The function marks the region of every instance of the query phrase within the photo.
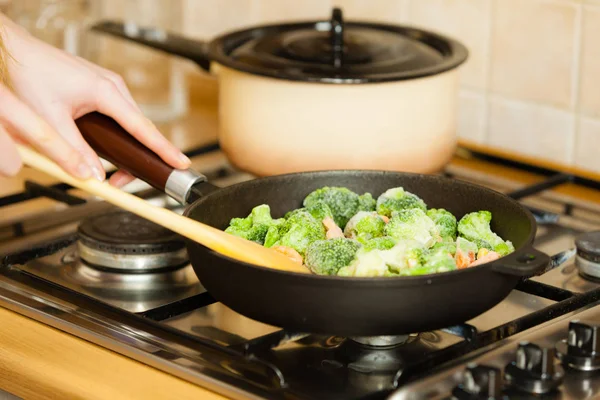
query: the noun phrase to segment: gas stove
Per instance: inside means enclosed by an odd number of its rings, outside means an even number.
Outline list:
[[[527,187],[502,175],[494,177],[471,168],[451,166],[444,172],[448,176],[477,183],[511,194],[532,210],[539,224],[535,247],[551,255],[560,266],[540,276],[522,282],[504,301],[473,320],[437,331],[415,333],[410,335],[348,338],[287,331],[245,318],[213,299],[192,271],[181,238],[147,221],[92,198],[86,198],[62,184],[47,186],[28,181],[25,192],[0,199],[0,207],[7,209],[40,198],[52,199],[57,206],[40,214],[12,218],[0,226],[0,251],[4,256],[0,272],[0,305],[204,387],[234,398],[341,399],[527,398],[531,395],[546,398],[581,398],[600,395],[600,347],[600,270],[597,263],[600,238],[591,232],[600,231],[600,205],[561,195],[549,189],[571,181],[597,189],[599,184],[559,173]],[[215,184],[222,186],[253,178],[223,165],[208,171],[199,160],[195,168],[206,174]],[[178,205],[143,184],[135,193],[153,203],[178,211]],[[196,156],[218,150],[214,148],[195,151]]]

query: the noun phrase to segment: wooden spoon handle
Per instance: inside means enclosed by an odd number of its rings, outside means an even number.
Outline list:
[[[149,220],[222,254],[245,262],[291,272],[310,273],[307,269],[274,250],[268,249],[255,243],[229,234],[210,226],[180,215],[172,211],[152,205],[144,200],[114,187],[105,182],[100,182],[94,179],[80,180],[68,174],[56,164],[45,157],[30,149],[21,145],[17,145],[21,158],[25,164],[73,186],[98,196],[115,205]]]

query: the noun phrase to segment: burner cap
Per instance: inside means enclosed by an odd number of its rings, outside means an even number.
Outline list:
[[[577,254],[583,258],[589,261],[600,263],[600,231],[592,231],[580,235],[576,238],[575,243],[577,250]]]
[[[181,266],[187,262],[188,258],[183,238],[169,230],[129,212],[119,211],[111,213],[93,217],[86,220],[78,227],[79,238],[78,245],[80,256],[84,261],[95,266],[123,271],[138,272]]]
[[[350,339],[358,343],[369,347],[378,348],[382,348],[393,347],[402,344],[406,343],[409,339],[410,335],[399,335],[395,336],[384,336],[362,337],[351,337]]]

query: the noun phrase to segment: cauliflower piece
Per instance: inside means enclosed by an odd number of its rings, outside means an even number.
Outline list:
[[[431,252],[424,257],[425,261],[423,265],[411,268],[401,270],[399,274],[402,276],[412,276],[432,274],[456,270],[457,268],[454,258],[442,249],[434,252]]]
[[[351,238],[356,239],[363,244],[370,239],[383,236],[383,232],[386,224],[382,217],[375,212],[360,211],[352,217],[348,222],[344,230],[344,236]]]
[[[306,249],[313,241],[325,239],[326,235],[325,229],[321,221],[317,221],[307,210],[300,210],[292,215],[284,222],[278,226],[269,228],[265,238],[265,247],[283,246],[290,247],[297,251],[300,255],[304,256]]]
[[[343,229],[350,218],[364,207],[371,207],[367,194],[364,194],[361,201],[361,196],[346,188],[342,187],[323,187],[312,192],[304,199],[303,206],[308,208],[319,202],[323,202],[329,207],[333,214],[333,218],[338,226]]]
[[[456,240],[457,234],[457,222],[456,218],[453,214],[446,210],[441,208],[439,209],[429,209],[426,214],[432,219],[438,228],[440,235],[443,239],[451,239],[452,241]]]
[[[263,204],[253,208],[249,216],[245,218],[232,218],[229,225],[224,232],[249,240],[262,244],[264,243],[268,230],[272,227],[280,226],[285,221],[282,219],[272,219],[269,205]]]
[[[385,235],[389,236],[399,241],[401,240],[412,239],[417,241],[427,248],[431,247],[437,242],[441,240],[437,226],[435,224],[422,209],[415,208],[393,212],[390,221],[385,227],[384,231]]]
[[[403,270],[417,267],[423,263],[425,252],[420,243],[410,240],[399,242],[394,246],[388,249],[372,249],[368,250],[363,247],[357,251],[355,260],[349,266],[341,268],[338,272],[339,276],[371,277],[386,276],[393,276],[397,275]]]
[[[507,255],[515,250],[513,244],[509,241],[505,241],[499,236],[491,230],[490,224],[492,217],[491,211],[478,211],[469,213],[462,217],[458,223],[458,231],[459,235],[477,244],[478,248],[485,248],[493,250],[503,256]]]
[[[406,209],[417,208],[426,211],[426,205],[422,199],[412,193],[405,191],[402,187],[391,188],[379,196],[376,203],[376,212],[387,217],[391,217],[394,211],[400,211]]]
[[[321,275],[336,275],[339,269],[350,264],[354,258],[356,253],[360,247],[360,243],[351,239],[343,238],[337,238],[328,240],[318,240],[309,245],[306,252],[305,263],[308,268],[315,273]]]

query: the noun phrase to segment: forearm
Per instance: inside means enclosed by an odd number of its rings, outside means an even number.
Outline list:
[[[14,87],[18,86],[19,73],[23,66],[28,64],[28,58],[32,56],[36,51],[36,43],[38,40],[31,35],[28,31],[13,21],[4,14],[0,13],[0,24],[3,43],[2,53],[3,65],[3,71],[6,77],[10,77],[10,82]]]
[[[0,15],[0,83],[10,87],[10,76],[8,70],[8,61],[10,57],[5,44],[5,39],[7,28],[4,20],[7,19],[1,12]]]

